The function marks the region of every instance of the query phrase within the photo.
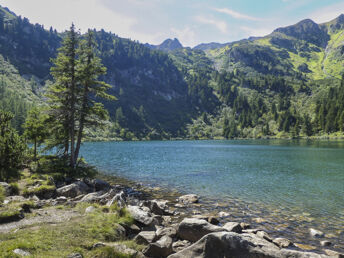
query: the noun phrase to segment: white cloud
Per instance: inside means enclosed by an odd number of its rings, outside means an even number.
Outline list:
[[[246,20],[255,21],[261,21],[262,19],[251,16],[241,13],[235,11],[227,8],[214,8],[215,11],[226,14],[236,19]]]
[[[186,28],[180,30],[175,28],[171,28],[171,32],[175,35],[171,36],[174,37],[178,38],[183,46],[194,46],[198,44],[198,43],[196,40],[196,34],[194,30],[188,26],[184,27]]]
[[[212,25],[216,27],[218,30],[224,34],[228,33],[227,32],[227,23],[223,21],[219,20],[211,19],[201,16],[196,16],[195,19],[198,22],[202,24]]]
[[[245,26],[241,26],[240,29],[244,31],[245,31],[248,36],[257,36],[255,37],[265,36],[271,33],[273,29],[265,28],[253,28]]]
[[[344,3],[342,2],[340,3],[334,4],[327,7],[324,7],[312,13],[311,13],[309,17],[313,20],[318,23],[322,23],[330,21],[338,17],[339,15],[344,13]]]

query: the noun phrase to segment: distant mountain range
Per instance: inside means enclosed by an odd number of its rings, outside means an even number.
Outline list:
[[[331,86],[338,87],[344,68],[344,14],[327,23],[318,24],[308,19],[291,26],[277,29],[265,37],[251,38],[229,43],[205,43],[192,48],[184,48],[178,39],[168,39],[159,45],[141,44],[101,30],[96,32],[100,56],[108,71],[104,79],[112,86],[111,93],[118,97],[120,101],[104,103],[110,114],[112,123],[106,131],[102,132],[102,137],[118,137],[124,139],[156,139],[182,137],[211,138],[223,136],[229,137],[228,132],[236,129],[238,137],[256,137],[260,135],[270,135],[291,134],[292,127],[302,135],[303,116],[308,114],[314,128],[313,134],[322,134],[322,128],[317,125],[317,103],[324,97]],[[44,92],[51,79],[49,72],[51,65],[50,59],[55,57],[64,35],[51,28],[47,30],[38,24],[32,25],[27,18],[21,18],[6,8],[0,8],[0,69],[1,73],[0,94],[0,107],[10,110],[21,117],[16,125],[19,129],[25,115],[25,108],[18,109],[18,102],[29,105],[44,104]],[[15,101],[5,101],[5,96],[11,96]],[[97,137],[97,133],[89,131],[90,136]],[[6,93],[1,95],[1,86]],[[285,120],[291,126],[284,126]],[[276,116],[274,104],[277,108]]]

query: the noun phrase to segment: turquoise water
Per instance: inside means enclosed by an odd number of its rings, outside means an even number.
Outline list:
[[[330,229],[342,238],[340,230],[344,228],[344,142],[328,141],[298,141],[276,140],[237,140],[235,141],[164,141],[142,142],[105,142],[85,143],[82,148],[82,155],[90,163],[96,166],[105,173],[124,177],[154,186],[166,187],[186,193],[194,193],[213,200],[237,199],[246,203],[253,203],[260,207],[268,207],[272,210],[284,210],[294,213],[306,214],[308,220],[326,230]]]

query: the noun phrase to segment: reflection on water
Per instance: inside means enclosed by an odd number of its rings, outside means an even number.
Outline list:
[[[122,176],[149,184],[189,193],[196,193],[215,202],[219,201],[228,202],[228,210],[238,205],[237,217],[246,218],[261,216],[266,216],[269,222],[266,226],[285,232],[300,232],[299,238],[306,237],[305,232],[309,226],[318,228],[334,235],[343,242],[344,236],[344,172],[344,141],[276,140],[237,140],[235,141],[178,141],[144,142],[112,142],[86,143],[82,149],[82,154],[88,162],[95,165],[105,173]],[[284,218],[289,222],[284,226]],[[261,214],[255,214],[259,211],[265,211]]]

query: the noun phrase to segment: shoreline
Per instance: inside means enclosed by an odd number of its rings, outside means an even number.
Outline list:
[[[251,210],[259,208],[257,206],[248,208],[248,206],[251,206],[254,202],[249,203],[238,199],[231,198],[231,203],[227,200],[216,199],[200,196],[198,202],[187,206],[177,208],[176,211],[180,212],[183,215],[176,221],[180,222],[182,218],[191,217],[198,217],[202,216],[207,217],[213,217],[218,219],[221,226],[228,222],[234,222],[250,224],[253,229],[257,228],[266,232],[272,237],[278,238],[280,237],[287,238],[293,242],[300,244],[298,248],[295,246],[290,249],[297,250],[309,251],[321,254],[325,247],[321,245],[321,241],[331,241],[333,250],[339,252],[344,252],[344,245],[337,246],[343,242],[338,238],[334,238],[332,234],[325,234],[328,232],[324,232],[324,237],[320,238],[315,238],[310,236],[309,230],[311,227],[309,226],[308,230],[303,229],[303,237],[302,235],[293,239],[290,235],[295,235],[296,232],[290,231],[289,226],[286,226],[289,232],[284,232],[278,227],[278,223],[270,221],[265,218],[270,216],[273,211],[267,210],[263,216],[257,216],[260,212],[260,210]],[[175,206],[179,204],[177,199],[181,196],[194,193],[172,191],[171,189],[151,186],[132,180],[123,177],[108,175],[103,172],[99,172],[100,178],[110,182],[114,182],[118,183],[124,187],[132,187],[143,192],[148,199],[149,200],[155,199],[159,201],[166,200],[173,206]],[[280,216],[280,224],[287,225],[291,221],[288,222],[285,216],[283,220]],[[235,214],[231,214],[233,204],[235,204]],[[222,213],[227,213],[228,216],[218,216]],[[344,235],[344,227],[342,233],[339,235]],[[325,236],[330,236],[330,239],[329,239]],[[301,225],[295,225],[298,227]]]

